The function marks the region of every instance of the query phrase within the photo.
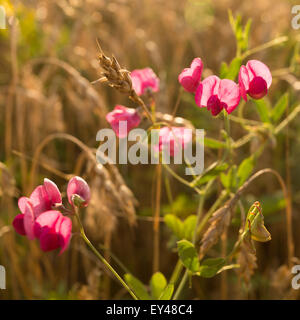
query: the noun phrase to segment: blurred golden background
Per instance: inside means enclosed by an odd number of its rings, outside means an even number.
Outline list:
[[[125,165],[99,169],[89,160],[85,148],[97,148],[96,134],[99,129],[109,126],[104,117],[117,104],[134,106],[130,100],[107,86],[90,84],[100,76],[96,38],[106,54],[116,56],[121,65],[131,70],[150,66],[160,78],[161,84],[157,105],[159,111],[171,114],[178,95],[178,74],[196,57],[201,57],[204,62],[204,76],[219,72],[222,61],[229,63],[235,55],[236,47],[234,35],[228,19],[228,8],[236,15],[240,14],[243,22],[252,19],[249,44],[250,49],[286,35],[288,40],[279,45],[258,52],[252,57],[264,61],[272,71],[274,79],[269,98],[272,103],[288,90],[292,106],[299,101],[299,67],[291,73],[288,67],[292,55],[299,64],[299,47],[296,39],[300,32],[291,28],[291,7],[298,2],[283,0],[254,0],[250,1],[226,0],[86,0],[26,1],[0,1],[7,11],[7,30],[0,30],[0,138],[0,264],[7,268],[7,290],[0,290],[0,298],[9,299],[120,299],[129,297],[94,258],[75,234],[72,239],[70,249],[60,257],[57,253],[42,253],[37,244],[15,234],[10,223],[18,211],[17,200],[20,195],[28,195],[46,176],[56,182],[61,190],[65,190],[67,180],[74,174],[83,176],[90,184],[93,194],[92,203],[85,212],[84,219],[88,235],[112,260],[115,255],[136,275],[147,284],[152,273],[152,218],[155,167]],[[272,235],[272,242],[257,246],[258,268],[253,276],[250,290],[241,286],[234,271],[229,271],[225,283],[219,275],[213,279],[193,279],[193,289],[186,291],[185,298],[221,299],[298,299],[300,293],[290,288],[290,270],[287,266],[287,240],[284,211],[285,203],[277,181],[271,176],[267,176],[253,185],[245,201],[259,200],[263,205],[266,224]],[[272,167],[284,177],[292,191],[295,256],[300,256],[299,212],[300,196],[299,138],[300,126],[296,118],[278,138],[275,145],[268,145],[258,164],[258,169]],[[196,128],[204,128],[211,137],[219,137],[220,119],[213,119],[209,113],[200,111],[185,94],[179,106],[178,115],[191,120]],[[173,213],[183,218],[197,210],[197,200],[191,190],[175,182],[172,185],[174,198]],[[170,250],[170,232],[162,225],[160,269],[168,278],[176,262],[176,254]],[[171,212],[164,189],[162,195],[162,214]],[[228,236],[228,245],[232,245],[239,227],[234,225]],[[235,138],[241,135],[240,128],[234,125],[231,132]],[[212,161],[209,149],[205,154],[205,168]],[[251,119],[257,119],[257,113],[247,110]],[[216,194],[212,193],[209,198],[209,204],[215,202]],[[236,156],[241,160],[246,149]],[[257,147],[253,141],[250,150]]]

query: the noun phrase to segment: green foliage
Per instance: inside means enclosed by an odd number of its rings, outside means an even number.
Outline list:
[[[153,274],[150,281],[151,294],[154,299],[159,299],[162,294],[167,286],[167,281],[163,274],[161,272],[157,272]]]
[[[228,164],[226,163],[219,164],[215,163],[214,165],[200,176],[195,179],[192,183],[193,186],[198,186],[208,182],[209,181],[216,178],[220,175],[220,173],[224,171],[228,168]]]
[[[149,300],[153,299],[158,300],[171,300],[174,289],[174,284],[168,284],[166,279],[164,275],[160,272],[155,272],[152,276],[149,284],[151,295],[149,294],[148,289],[141,281],[132,275],[128,273],[123,276],[126,282],[140,300]]]
[[[254,103],[256,107],[256,109],[262,122],[269,123],[271,122],[270,113],[270,106],[266,98],[264,98],[257,100],[253,100]]]
[[[185,239],[190,240],[192,239],[194,230],[196,226],[196,219],[197,221],[196,215],[191,215],[183,221],[182,222],[179,218],[172,214],[167,214],[164,218],[164,220],[169,229],[171,230],[178,239]]]
[[[171,300],[173,293],[174,289],[174,285],[172,284],[168,284],[161,294],[159,298],[159,300]]]
[[[271,112],[271,117],[274,123],[278,122],[282,116],[286,109],[289,103],[289,95],[288,93],[284,93],[279,99],[274,107]]]
[[[205,148],[206,147],[214,149],[221,149],[226,148],[226,143],[222,141],[219,141],[215,139],[211,138],[206,138],[205,136],[204,141]]]
[[[186,240],[182,240],[177,242],[178,248],[178,253],[181,260],[183,264],[187,269],[193,273],[197,272],[199,269],[200,265],[195,247],[192,243]]]
[[[237,172],[237,187],[241,187],[251,174],[255,166],[255,160],[254,156],[250,156],[242,161],[242,162],[239,166]]]
[[[229,66],[225,63],[227,62],[222,62],[220,70],[220,78],[222,79],[227,78],[225,79],[235,80],[239,72],[240,68],[242,64],[242,59],[239,57],[235,57],[231,62]]]
[[[174,200],[171,205],[164,205],[163,208],[163,213],[166,214],[171,213],[179,217],[193,214],[197,209],[197,201],[185,194],[181,193]]]
[[[143,283],[131,274],[128,273],[124,275],[125,280],[128,285],[133,291],[139,299],[144,300],[151,300],[151,298],[147,291],[147,290]]]
[[[237,177],[236,179],[237,171],[237,167],[238,166],[234,165],[228,170],[227,174],[223,173],[220,174],[220,178],[221,182],[225,189],[226,189],[229,191],[233,190],[236,188],[237,182]]]
[[[241,15],[237,14],[236,18],[234,18],[231,10],[229,10],[229,20],[236,39],[237,47],[237,57],[248,49],[248,44],[249,34],[251,26],[252,20],[250,19],[249,18],[246,24],[243,28]]]
[[[210,259],[206,259],[202,262],[198,272],[197,275],[202,276],[200,277],[210,278],[216,275],[219,270],[224,266],[226,262],[225,259],[221,258],[208,258]]]

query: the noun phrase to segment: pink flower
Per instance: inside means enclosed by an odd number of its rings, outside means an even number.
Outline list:
[[[209,76],[200,83],[196,91],[195,97],[195,101],[198,106],[202,107],[206,107],[215,116],[221,112],[223,108],[228,112],[226,113],[231,113],[238,105],[240,101],[240,93],[239,88],[237,84],[231,80],[225,79],[220,79],[216,76]]]
[[[166,150],[164,149],[170,148],[170,155],[173,156],[181,149],[179,148],[185,148],[187,144],[191,142],[192,140],[192,133],[191,129],[189,129],[182,127],[164,127],[159,130],[159,151]]]
[[[71,179],[68,184],[67,190],[67,194],[69,202],[72,205],[77,205],[76,200],[80,206],[85,207],[88,205],[91,196],[90,191],[90,189],[86,181],[80,177],[75,176]],[[75,198],[73,197],[77,197],[77,199]]]
[[[71,219],[62,215],[59,211],[51,210],[43,213],[35,220],[34,229],[34,235],[39,239],[40,243],[40,249],[46,252],[61,248],[60,254],[62,254],[68,247],[70,241],[72,228],[72,223]]]
[[[272,81],[272,76],[270,71],[268,67],[263,63],[257,60],[251,60],[247,62],[246,66],[241,66],[239,74],[239,83],[241,95],[246,102],[247,100],[247,94],[254,99],[259,99],[263,97],[267,94],[269,88],[270,88]]]
[[[58,211],[52,209],[62,205],[62,199],[58,188],[55,183],[48,179],[44,179],[44,184],[35,188],[29,198],[25,197],[21,197],[18,202],[18,205],[21,213],[16,216],[13,222],[13,225],[17,233],[26,236],[31,240],[37,238],[40,242],[40,246],[43,251],[49,251],[61,248],[60,254],[66,250],[70,242],[72,226],[72,222],[70,218],[64,216]]]
[[[193,93],[196,91],[197,87],[198,86],[201,79],[202,72],[203,68],[203,64],[201,59],[199,58],[195,58],[192,62],[190,66],[190,68],[186,68],[182,71],[178,77],[178,80],[185,90],[189,92]]]
[[[22,235],[26,235],[30,240],[34,239],[33,228],[34,222],[37,217],[43,212],[52,209],[56,205],[62,203],[61,195],[59,190],[55,183],[48,179],[44,179],[44,184],[36,187],[32,193],[29,198],[25,197],[21,197],[18,202],[18,204],[21,214],[17,215],[13,221],[13,225],[17,233]]]
[[[159,79],[156,75],[151,68],[146,68],[142,69],[138,69],[134,70],[131,72],[131,76],[133,88],[137,94],[138,95],[140,96],[146,93],[147,90],[152,90],[150,91],[157,92],[159,89]]]
[[[132,108],[128,108],[124,106],[120,105],[116,105],[113,111],[108,113],[106,116],[106,120],[109,122],[116,134],[119,138],[123,138],[127,136],[130,130],[138,126],[141,120],[136,110]],[[120,127],[120,121],[125,122],[127,123],[127,127]]]

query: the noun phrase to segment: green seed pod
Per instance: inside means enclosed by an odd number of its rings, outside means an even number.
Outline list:
[[[261,208],[260,204],[257,200],[251,207],[249,210],[247,217],[247,227],[250,232],[251,236],[252,239],[256,241],[262,242],[266,242],[271,240],[271,236],[269,232],[266,228],[264,224],[264,219]]]

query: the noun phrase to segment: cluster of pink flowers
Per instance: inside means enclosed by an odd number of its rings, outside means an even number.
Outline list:
[[[195,95],[195,102],[200,107],[205,107],[210,110],[213,116],[218,115],[224,108],[228,114],[234,111],[240,101],[241,97],[247,102],[247,94],[254,99],[259,99],[266,95],[272,82],[272,77],[269,68],[261,62],[256,60],[251,60],[247,62],[246,66],[241,66],[239,73],[239,82],[238,84],[231,80],[227,79],[221,79],[215,75],[210,76],[202,80],[203,63],[200,58],[195,58],[192,62],[189,68],[185,68],[178,76],[178,80],[185,90]],[[126,106],[117,105],[112,112],[108,113],[106,118],[119,138],[125,138],[132,129],[139,126],[141,119],[136,109],[124,107]],[[151,68],[147,68],[132,71],[131,76],[133,87],[137,94],[140,96],[149,92],[157,92],[159,89],[159,80]],[[176,148],[175,140],[180,138],[180,143],[184,146],[188,141],[184,134],[184,128],[171,128],[165,127],[160,129],[159,142],[159,150],[161,151],[164,145],[168,143],[171,147],[170,154],[173,155]],[[120,121],[127,121],[127,132],[121,132],[119,125]],[[181,139],[182,134],[185,138]]]
[[[247,62],[246,66],[241,66],[239,73],[239,84],[237,84],[233,81],[228,79],[221,79],[214,75],[208,77],[201,81],[203,66],[202,60],[199,58],[195,58],[192,62],[189,68],[185,68],[179,75],[178,80],[185,90],[195,94],[195,102],[200,107],[205,107],[211,111],[212,115],[217,116],[224,108],[229,115],[232,111],[233,112],[240,102],[241,97],[247,102],[247,94],[254,99],[259,99],[266,95],[271,84],[272,80],[271,72],[267,66],[261,62],[256,60],[251,60]]]
[[[13,221],[13,226],[16,232],[21,235],[26,236],[31,240],[39,239],[42,251],[49,251],[61,248],[60,255],[68,248],[71,236],[72,226],[72,222],[70,218],[62,214],[59,210],[66,211],[62,203],[62,199],[60,191],[55,183],[48,179],[44,179],[44,184],[36,187],[29,197],[21,197],[18,202],[21,213],[16,216]],[[77,206],[87,206],[90,199],[90,190],[88,185],[81,177],[74,177],[68,182],[67,192],[68,200],[72,207]]]
[[[110,123],[111,127],[119,138],[126,138],[130,130],[139,126],[141,119],[136,109],[127,107],[120,105],[116,105],[113,111],[109,112],[106,116],[106,120]],[[159,92],[159,79],[150,67],[143,69],[139,69],[131,71],[131,76],[133,88],[139,97],[149,92]],[[161,152],[166,144],[170,145],[170,155],[173,157],[180,144],[184,147],[188,143],[190,142],[191,138],[189,134],[185,134],[185,128],[181,127],[163,127],[159,133],[159,142],[158,147]],[[120,121],[127,121],[127,131],[123,132],[120,128]],[[193,71],[201,76],[202,68],[201,70]]]

